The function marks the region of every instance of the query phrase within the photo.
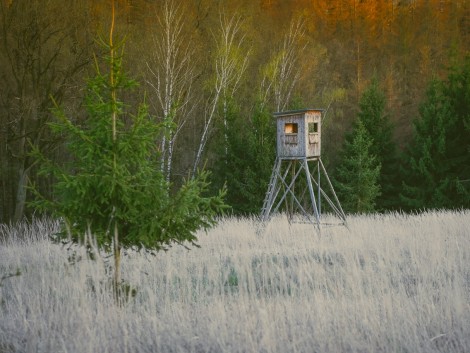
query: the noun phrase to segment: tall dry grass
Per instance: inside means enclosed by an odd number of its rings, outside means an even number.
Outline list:
[[[259,234],[257,221],[244,219],[225,219],[207,234],[200,233],[200,249],[187,250],[177,246],[165,253],[151,254],[129,251],[123,261],[123,277],[138,290],[123,308],[115,306],[108,284],[110,258],[88,261],[83,250],[54,244],[47,240],[47,235],[57,229],[57,223],[43,221],[17,227],[3,227],[0,231],[4,240],[0,250],[0,316],[0,352],[325,352],[470,352],[470,212],[431,212],[410,216],[394,214],[353,217],[349,219],[350,231],[343,227],[325,228],[319,236],[309,225],[288,224],[283,218],[275,219]]]

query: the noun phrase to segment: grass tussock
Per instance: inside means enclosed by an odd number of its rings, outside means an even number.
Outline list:
[[[129,287],[127,304],[121,307],[115,305],[109,283],[111,259],[106,257],[90,260],[83,249],[51,243],[46,235],[57,230],[57,223],[45,221],[0,229],[3,242],[0,247],[0,352],[338,352],[470,352],[470,212],[431,212],[410,216],[394,214],[353,217],[349,219],[350,231],[343,227],[325,228],[319,236],[311,225],[289,224],[283,218],[275,219],[261,233],[255,220],[226,219],[208,233],[199,235],[201,248],[189,251],[179,246],[165,253],[152,254],[128,251],[123,261],[123,277]]]

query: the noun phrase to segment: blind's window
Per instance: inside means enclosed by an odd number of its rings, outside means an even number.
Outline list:
[[[308,123],[308,129],[309,133],[318,133],[318,123],[316,122],[312,123]]]
[[[298,124],[296,123],[286,123],[285,125],[284,132],[287,134],[297,134],[298,132]]]

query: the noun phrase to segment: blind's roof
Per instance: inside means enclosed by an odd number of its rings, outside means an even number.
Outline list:
[[[277,117],[291,115],[295,115],[304,113],[312,111],[319,111],[323,112],[325,111],[324,109],[310,108],[309,109],[291,110],[290,111],[278,112],[273,113],[274,116]]]

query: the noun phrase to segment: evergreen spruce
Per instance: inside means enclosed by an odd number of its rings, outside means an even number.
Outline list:
[[[275,158],[275,125],[271,114],[260,105],[256,105],[251,119],[243,119],[233,102],[229,105],[227,126],[225,132],[227,139],[227,149],[223,159],[219,159],[219,167],[216,172],[219,180],[219,185],[226,184],[227,190],[226,202],[231,206],[234,213],[243,215],[259,213],[264,199]]]
[[[405,180],[401,196],[405,209],[434,208],[449,208],[470,207],[470,58],[463,66],[452,68],[447,80],[443,81],[436,80],[431,83],[427,92],[426,99],[420,108],[420,118],[414,122],[414,138],[407,151],[404,172]]]
[[[375,156],[377,163],[381,165],[379,179],[381,194],[376,201],[378,210],[383,210],[397,208],[399,207],[398,189],[401,185],[398,172],[398,162],[396,145],[393,139],[393,128],[388,116],[385,112],[385,97],[379,86],[377,79],[374,78],[371,84],[364,92],[359,103],[360,110],[358,117],[371,138],[371,142],[370,153]]]
[[[358,213],[367,213],[375,210],[376,200],[380,193],[380,187],[379,183],[380,173],[380,166],[375,155],[371,153],[373,143],[362,121],[358,120],[352,133],[346,137],[342,152],[341,162],[336,171],[335,184],[339,199],[341,200],[345,212]]]
[[[88,81],[87,93],[85,103],[87,118],[82,125],[74,124],[58,107],[55,112],[58,121],[51,125],[53,132],[64,137],[67,149],[72,158],[66,166],[53,165],[36,150],[35,154],[42,162],[42,174],[53,174],[56,180],[53,186],[53,200],[40,199],[36,204],[64,220],[67,232],[60,237],[67,237],[74,242],[87,245],[88,237],[92,235],[100,249],[113,252],[115,263],[114,286],[120,288],[120,256],[122,248],[136,247],[151,250],[166,249],[174,243],[181,244],[187,242],[196,246],[197,239],[195,233],[198,229],[211,227],[215,222],[217,214],[225,208],[222,191],[216,196],[205,196],[209,186],[207,172],[202,172],[193,178],[185,181],[179,190],[173,193],[161,170],[158,149],[158,140],[167,129],[167,125],[157,125],[149,114],[147,105],[143,102],[135,111],[118,98],[138,83],[130,79],[122,71],[122,55],[117,52],[119,46],[113,45],[112,36],[108,45],[107,72],[101,72],[96,64],[96,76]]]

